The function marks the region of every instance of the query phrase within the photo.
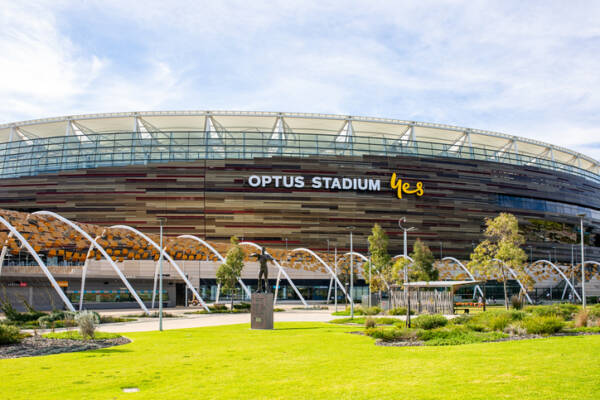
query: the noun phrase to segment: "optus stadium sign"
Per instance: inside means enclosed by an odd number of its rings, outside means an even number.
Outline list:
[[[316,176],[309,178],[302,176],[280,175],[251,175],[247,181],[248,185],[253,188],[264,188],[269,187],[295,189],[311,188],[325,190],[362,191],[378,192],[382,190],[382,184],[380,179],[368,178],[344,177]],[[400,199],[406,194],[414,194],[421,197],[424,193],[423,182],[416,182],[414,189],[410,183],[403,180],[393,173],[389,182],[389,187],[396,191],[396,196]]]

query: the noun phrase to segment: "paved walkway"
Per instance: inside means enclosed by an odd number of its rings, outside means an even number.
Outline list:
[[[163,311],[178,316],[173,318],[163,318],[163,329],[167,330],[174,329],[192,328],[236,324],[250,323],[250,313],[230,314],[185,314],[185,312],[194,311],[187,308],[178,308],[174,309],[166,309]],[[298,306],[284,306],[278,305],[278,307],[284,308],[285,312],[274,312],[274,322],[326,322],[336,318],[344,318],[330,315],[334,310],[333,305],[326,310],[298,309],[294,309]],[[97,329],[104,332],[114,332],[118,333],[131,332],[153,331],[158,329],[158,318],[138,318],[137,321],[123,323],[107,324],[102,324]],[[100,312],[104,315],[122,316],[135,314],[136,315],[140,314],[140,310],[101,310]],[[404,317],[397,316],[398,319],[403,319]],[[338,310],[343,310],[343,307],[339,307]]]

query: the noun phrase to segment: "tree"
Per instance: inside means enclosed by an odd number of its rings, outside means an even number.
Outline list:
[[[241,275],[241,272],[244,265],[243,261],[244,259],[244,253],[242,249],[239,245],[239,239],[235,236],[231,236],[230,241],[232,246],[227,253],[225,263],[220,265],[216,273],[217,282],[221,285],[221,290],[229,293],[231,297],[231,310],[233,310],[233,297],[236,285]]]
[[[485,222],[486,226],[484,234],[486,238],[476,247],[470,257],[471,261],[467,264],[469,268],[480,276],[487,280],[495,278],[503,283],[505,306],[508,310],[508,296],[506,283],[509,278],[509,273],[508,268],[512,269],[518,276],[528,281],[528,276],[525,272],[524,264],[527,259],[527,255],[520,247],[525,241],[524,237],[519,233],[518,220],[514,215],[507,213],[502,213],[493,219],[486,218]]]
[[[369,251],[371,255],[371,279],[369,283],[372,291],[383,291],[388,287],[384,284],[392,279],[392,260],[388,252],[389,238],[383,229],[379,224],[375,224],[372,229],[372,234],[368,237],[369,245]],[[369,264],[368,262],[363,265],[365,280],[368,281],[368,272]]]
[[[413,245],[413,251],[410,256],[414,259],[412,271],[410,273],[410,281],[434,281],[439,279],[439,271],[434,266],[434,257],[428,246],[418,238]]]

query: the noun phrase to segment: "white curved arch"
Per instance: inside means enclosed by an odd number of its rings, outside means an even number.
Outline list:
[[[166,251],[166,246],[162,251],[163,255],[173,266],[177,272],[192,292],[199,300],[206,311],[210,312],[208,307],[202,298],[196,290],[189,281],[178,265]],[[160,246],[151,239],[146,235],[138,230],[132,227],[124,225],[115,225],[110,227],[110,229],[124,229],[132,232],[141,237],[149,243],[156,249],[161,252]]]
[[[543,259],[535,261],[531,264],[531,268],[532,267],[539,263],[545,263],[551,265],[553,269],[557,271],[559,274],[571,288],[579,300],[581,301],[581,298],[570,281],[563,272],[559,269],[558,269],[556,265],[549,261],[544,259]]]
[[[92,245],[98,249],[103,256],[110,264],[136,301],[146,314],[150,314],[147,308],[124,275],[118,267],[106,252],[105,249],[92,239],[90,235],[71,221],[54,212],[46,211],[40,211],[30,214],[33,215],[45,215],[53,217],[68,225],[79,233],[89,241]]]
[[[457,259],[453,257],[445,257],[440,261],[444,261],[448,260],[452,261],[457,264],[461,267],[463,271],[465,271],[470,278],[471,280],[475,281],[474,277],[470,271]],[[476,288],[480,293],[483,298],[484,296],[483,292],[479,285],[476,285]]]
[[[586,261],[585,260],[584,265],[587,264],[595,265],[599,267],[600,267],[600,263],[595,261]]]
[[[533,302],[529,296],[524,286],[518,278],[515,272],[501,260],[497,259],[492,260],[500,263],[511,273],[514,278],[518,283],[530,304],[533,304]]]
[[[49,280],[51,284],[61,299],[65,304],[69,310],[74,312],[76,311],[74,307],[58,284],[53,277],[50,272],[37,253],[23,236],[6,220],[0,216],[0,223],[6,227],[12,234],[18,238],[21,243],[28,251],[33,257]]]
[[[292,280],[284,269],[275,258],[272,257],[272,261],[279,269],[284,276],[288,281],[292,287],[296,294],[304,305],[305,307],[309,307],[307,303],[295,285]],[[259,250],[263,249],[258,245],[252,242],[249,242],[245,241],[238,244],[243,245],[249,245]],[[268,252],[266,253],[270,255]]]
[[[399,257],[405,258],[412,262],[414,262],[414,259],[409,256],[405,256],[402,254],[398,254],[400,255],[393,256],[392,259],[401,258]]]
[[[369,262],[369,259],[365,256],[360,253],[356,252],[352,251],[354,252],[348,252],[342,255],[344,256],[351,255],[355,255],[362,259],[363,261],[368,262]],[[389,285],[381,273],[377,274],[380,276],[386,286],[389,292],[390,289],[390,287]],[[366,271],[365,272],[363,268],[363,278]]]
[[[8,248],[9,239],[13,236],[13,232],[11,231],[10,231],[5,242],[2,247],[2,249],[0,253],[0,276],[1,276],[3,264]]]
[[[301,251],[306,252],[310,254],[316,258],[321,264],[325,266],[330,275],[334,278],[336,282],[339,286],[342,291],[346,296],[351,303],[353,301],[349,295],[346,291],[341,283],[335,274],[331,269],[316,253],[311,250],[307,248],[297,248],[290,251],[290,254],[295,252],[299,252]]]
[[[181,235],[176,238],[185,238],[194,240],[200,243],[206,247],[212,252],[220,259],[222,263],[225,263],[226,259],[207,242],[202,239],[197,237],[193,235]],[[249,298],[251,297],[251,293],[249,289],[243,282],[240,277],[239,279],[238,277],[238,282],[242,287]]]

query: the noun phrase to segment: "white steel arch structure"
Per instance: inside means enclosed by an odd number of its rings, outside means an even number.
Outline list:
[[[216,138],[227,139],[228,132],[243,131],[260,131],[268,133],[284,146],[287,142],[295,143],[295,136],[304,133],[323,133],[337,138],[339,142],[351,144],[353,137],[368,137],[382,142],[387,148],[404,147],[417,154],[420,150],[420,143],[432,142],[444,145],[438,148],[425,147],[430,153],[463,158],[476,156],[483,159],[525,165],[533,163],[550,168],[560,168],[573,173],[579,170],[597,182],[600,171],[600,163],[594,159],[572,150],[535,140],[497,132],[442,124],[384,118],[325,114],[320,113],[275,112],[216,110],[177,110],[173,111],[147,111],[102,113],[64,116],[0,124],[0,142],[24,141],[32,145],[39,139],[65,137],[77,142],[88,143],[93,139],[93,135],[117,132],[130,132],[143,139],[160,140],[171,132],[207,131]]]
[[[46,266],[37,253],[32,247],[26,239],[6,220],[0,216],[0,224],[4,225],[10,232],[12,234],[18,238],[21,243],[33,257],[46,276],[57,293],[61,299],[65,304],[70,311],[76,311],[72,304],[66,296]],[[8,246],[4,246],[2,253],[5,254],[4,248]],[[2,265],[0,262],[0,267]]]
[[[58,214],[48,211],[40,211],[30,214],[40,216],[42,215],[54,217],[74,229],[86,239],[95,247],[110,264],[113,269],[125,285],[130,293],[145,313],[149,315],[150,314],[147,308],[133,288],[122,272],[106,252],[104,248],[92,239],[90,235],[74,223]]]
[[[565,281],[567,285],[571,288],[573,292],[581,302],[581,297],[577,292],[572,284],[567,277],[555,264],[548,260],[542,259],[536,261],[531,264],[531,268],[538,264],[547,264],[551,266]]]
[[[457,259],[453,257],[445,257],[440,261],[444,261],[448,260],[451,261],[460,266],[463,271],[465,271],[471,280],[475,281],[474,277],[470,271]],[[483,298],[484,296],[483,292],[479,285],[476,285],[476,288],[480,293]]]
[[[348,255],[354,255],[358,257],[365,262],[369,262],[369,260],[367,257],[360,253],[356,252],[352,251],[354,252],[348,252],[342,255],[342,257],[344,257]],[[390,287],[388,283],[385,279],[382,274],[378,274],[381,278],[386,286],[389,291],[390,289]],[[363,268],[363,277],[366,272]]]
[[[502,261],[498,259],[494,259],[492,260],[502,264],[511,274],[516,281],[517,281],[523,292],[530,304],[533,304],[533,302],[528,294],[526,289],[516,274],[513,269],[508,266]]]
[[[93,250],[94,246],[93,244],[90,244],[89,250],[88,250],[82,271],[80,296],[79,305],[79,311],[82,311],[83,307],[84,294],[85,288],[85,284],[90,255],[91,251]],[[102,236],[96,236],[98,237],[94,238],[94,242],[95,242]]]
[[[413,258],[409,256],[405,256],[402,254],[398,254],[400,255],[393,256],[392,259],[401,258],[405,258],[409,260],[410,262],[414,262]]]
[[[208,307],[200,295],[192,285],[188,279],[178,265],[166,251],[167,245],[161,250],[159,245],[151,239],[146,235],[138,230],[132,227],[124,225],[115,225],[110,227],[110,229],[122,229],[127,230],[141,237],[149,243],[156,249],[163,254],[163,255],[171,264],[193,293],[199,300],[206,311],[210,311]]]
[[[215,249],[207,242],[202,239],[197,237],[193,235],[181,235],[176,238],[189,239],[191,239],[196,241],[200,243],[206,247],[212,252],[220,259],[222,263],[225,263],[225,258]],[[238,277],[238,281],[249,298],[251,297],[251,292],[248,287],[244,284],[240,277],[239,279]]]
[[[338,285],[342,291],[346,296],[351,303],[353,301],[349,295],[346,291],[341,283],[335,274],[331,269],[328,264],[324,262],[320,256],[319,256],[313,251],[307,248],[297,248],[295,249],[294,249],[289,252],[290,254],[296,252],[304,252],[308,253],[313,256],[326,268],[329,273],[335,280]]]
[[[274,257],[272,257],[272,262],[277,266],[279,270],[284,276],[290,284],[297,295],[305,307],[309,307],[306,301],[300,293],[295,285],[292,280],[284,269]],[[240,246],[245,245],[253,247],[261,251],[262,247],[256,244],[256,243],[244,241],[239,243]],[[268,252],[266,253],[271,255]]]

